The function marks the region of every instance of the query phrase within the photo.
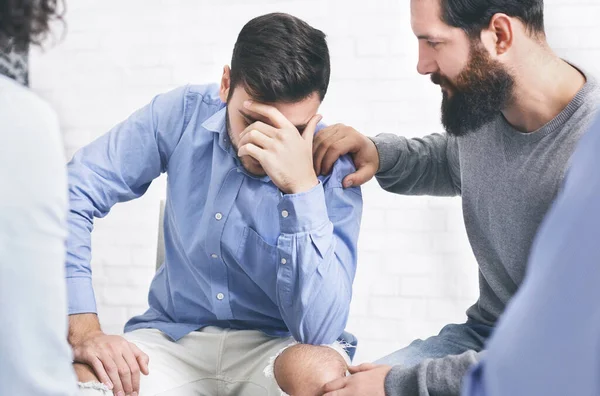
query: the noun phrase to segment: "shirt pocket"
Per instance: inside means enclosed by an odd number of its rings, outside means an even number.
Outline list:
[[[269,296],[272,301],[276,301],[276,290],[278,257],[278,248],[267,243],[256,231],[249,227],[245,227],[241,241],[235,256],[242,271]]]

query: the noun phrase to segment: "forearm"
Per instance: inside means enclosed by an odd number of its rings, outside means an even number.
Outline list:
[[[410,139],[390,134],[382,134],[372,139],[377,147],[380,159],[379,170],[376,176],[381,187],[388,191],[400,194],[417,195],[453,196],[460,193],[460,179],[458,166],[456,141],[446,135],[435,134],[419,138]]]
[[[277,293],[283,319],[295,338],[301,342],[313,344],[327,344],[336,340],[343,332],[347,319],[357,258],[356,249],[362,204],[360,190],[330,189],[325,193],[320,185],[302,197],[291,197],[283,201],[280,207],[288,207],[288,218],[281,223],[282,234],[277,242],[282,262],[278,270],[277,283]],[[332,208],[328,211],[325,202],[332,203]]]

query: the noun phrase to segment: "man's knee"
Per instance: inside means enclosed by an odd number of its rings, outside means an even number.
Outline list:
[[[85,364],[79,363],[74,363],[73,368],[77,377],[79,382],[85,383],[90,382],[99,382],[99,381],[91,367]]]
[[[112,392],[110,392],[106,386],[100,383],[94,372],[88,365],[79,363],[74,363],[73,368],[79,382],[80,394],[82,396],[112,396]]]
[[[347,364],[344,358],[335,350],[329,347],[298,344],[287,349],[277,358],[274,364],[274,372],[275,378],[281,389],[286,393],[293,396],[311,396],[320,395],[321,388],[326,384],[334,380],[346,376]]]

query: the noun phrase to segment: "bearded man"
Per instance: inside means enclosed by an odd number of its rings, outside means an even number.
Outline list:
[[[486,341],[507,304],[522,283],[531,246],[539,226],[559,190],[576,144],[593,120],[600,99],[600,89],[597,82],[583,70],[559,58],[548,45],[544,32],[543,0],[411,0],[411,26],[419,41],[418,72],[431,78],[442,90],[442,121],[447,133],[409,139],[393,134],[384,134],[370,139],[348,126],[334,125],[316,135],[313,147],[317,173],[327,174],[338,156],[352,153],[357,170],[344,179],[344,187],[362,185],[375,175],[381,187],[390,192],[407,195],[461,196],[465,223],[470,243],[478,263],[480,295],[477,302],[467,310],[467,323],[448,325],[436,336],[423,340],[416,340],[407,347],[380,360],[381,365],[365,365],[351,369],[353,375],[330,383],[324,391],[337,395],[456,395],[460,393],[462,379],[472,365],[479,360]]]

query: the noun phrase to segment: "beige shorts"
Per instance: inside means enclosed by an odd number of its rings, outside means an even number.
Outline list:
[[[281,392],[272,376],[272,362],[281,351],[295,343],[292,338],[281,338],[271,337],[259,331],[222,329],[208,326],[200,331],[190,333],[175,343],[157,329],[141,329],[126,334],[125,338],[136,345],[149,356],[149,376],[141,375],[140,396],[232,396],[236,395],[279,396]],[[99,384],[80,384],[81,396],[113,396],[111,392]],[[334,345],[334,349],[338,350],[348,362],[348,357],[339,345]]]

